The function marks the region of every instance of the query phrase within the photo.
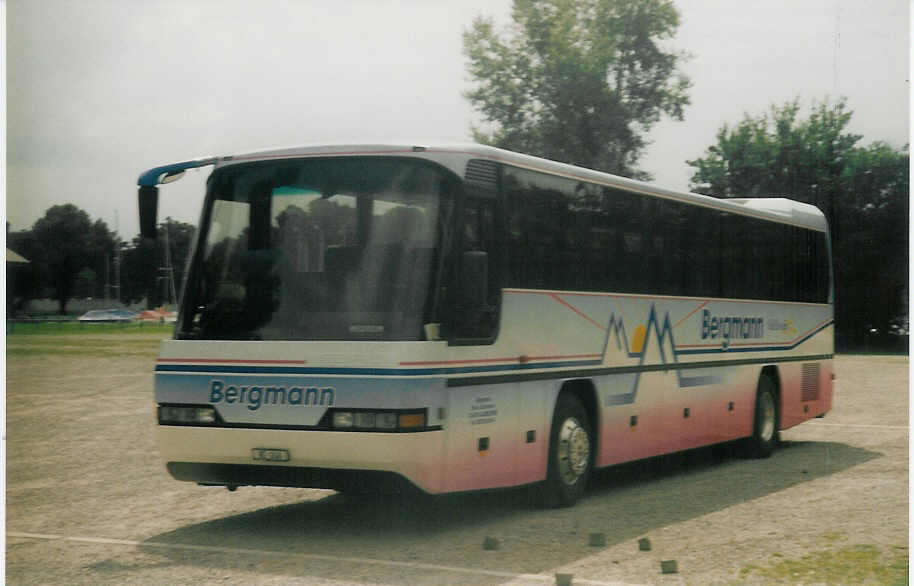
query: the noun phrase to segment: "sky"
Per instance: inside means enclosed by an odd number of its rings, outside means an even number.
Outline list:
[[[52,205],[72,202],[129,240],[137,234],[136,178],[147,168],[202,156],[235,154],[282,146],[384,140],[400,142],[470,141],[470,126],[482,122],[462,94],[472,87],[462,49],[462,34],[478,15],[492,16],[500,28],[510,22],[510,0],[374,0],[298,1],[202,0],[6,0],[6,214],[11,230],[27,229]],[[693,83],[684,122],[662,119],[648,136],[652,142],[640,164],[660,185],[687,190],[691,171],[685,161],[702,156],[720,127],[798,97],[807,106],[814,100],[845,98],[854,115],[849,130],[862,135],[861,146],[879,140],[900,148],[909,141],[910,6],[908,0],[676,0],[682,24],[669,45],[692,56],[681,68]],[[196,224],[208,170],[198,170],[162,189],[158,215]]]

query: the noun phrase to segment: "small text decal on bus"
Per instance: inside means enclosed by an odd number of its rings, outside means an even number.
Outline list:
[[[289,388],[274,386],[236,386],[232,385],[226,386],[221,380],[211,380],[209,402],[215,405],[224,402],[228,404],[244,404],[249,410],[254,411],[267,404],[277,405],[324,406],[333,406],[335,397],[335,389],[331,387],[293,387]]]
[[[724,317],[712,316],[709,310],[705,309],[703,313],[701,329],[701,338],[704,340],[709,338],[713,340],[722,339],[722,348],[727,348],[731,338],[739,339],[760,338],[764,337],[764,320],[760,317]]]

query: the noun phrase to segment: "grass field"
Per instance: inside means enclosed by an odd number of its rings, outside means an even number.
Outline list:
[[[168,324],[137,322],[123,323],[92,323],[73,321],[60,322],[56,321],[30,321],[16,322],[8,321],[6,328],[7,335],[56,335],[73,334],[83,336],[101,334],[123,334],[127,333],[146,334],[153,333],[169,335],[173,332],[174,324]]]
[[[154,358],[158,350],[159,343],[162,339],[170,338],[173,331],[173,324],[111,323],[82,324],[77,322],[62,322],[56,323],[47,322],[43,323],[16,323],[11,333],[8,323],[6,342],[6,355],[8,359],[15,357],[51,357],[76,356],[108,358],[133,356]]]

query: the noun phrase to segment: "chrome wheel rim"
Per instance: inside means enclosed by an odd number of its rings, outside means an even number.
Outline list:
[[[775,431],[775,427],[776,411],[773,396],[766,392],[761,394],[759,404],[760,414],[761,418],[759,426],[759,436],[762,441],[767,443],[773,438]]]
[[[568,418],[563,422],[559,435],[558,458],[560,476],[565,485],[573,485],[584,475],[589,465],[590,449],[590,442],[587,430],[574,418]]]

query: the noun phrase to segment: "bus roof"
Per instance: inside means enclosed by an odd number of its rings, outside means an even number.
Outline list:
[[[484,159],[573,179],[584,180],[640,194],[674,200],[742,215],[746,215],[794,225],[819,231],[827,231],[827,224],[823,213],[815,206],[781,197],[724,199],[661,187],[653,184],[479,144],[430,142],[316,145],[277,149],[217,158],[215,162],[216,168],[246,162],[315,156],[408,156],[433,160],[462,177],[469,159]]]

